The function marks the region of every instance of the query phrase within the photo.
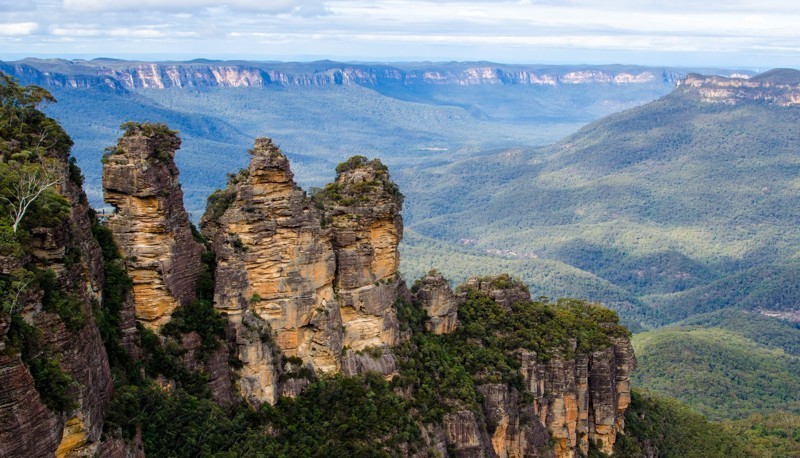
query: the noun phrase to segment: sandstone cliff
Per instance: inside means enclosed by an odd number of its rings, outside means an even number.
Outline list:
[[[458,323],[457,312],[458,301],[452,290],[449,283],[442,275],[435,271],[431,271],[414,285],[414,300],[418,301],[425,311],[429,319],[426,323],[426,329],[436,334],[446,334],[454,331]]]
[[[718,76],[705,76],[692,73],[679,83],[678,93],[697,97],[704,102],[734,105],[742,103],[753,102],[772,104],[782,106],[800,106],[800,71],[789,69],[775,69],[751,78],[733,77],[729,78]]]
[[[473,86],[478,85],[521,85],[544,86],[575,85],[656,85],[661,84],[672,85],[685,75],[663,68],[604,66],[537,66],[494,64],[483,62],[398,64],[391,66],[383,64],[357,64],[326,61],[306,63],[282,63],[227,61],[204,61],[157,63],[96,59],[91,61],[81,60],[58,60],[26,59],[18,62],[0,62],[0,70],[13,75],[28,83],[67,88],[102,88],[113,91],[144,89],[209,87],[258,87],[281,86],[304,87],[354,85],[371,87],[441,85]]]
[[[400,286],[398,245],[402,236],[402,219],[400,214],[403,198],[396,186],[389,178],[388,169],[377,160],[369,161],[362,156],[355,156],[338,167],[335,181],[314,197],[324,211],[325,223],[331,227],[333,247],[336,255],[336,269],[335,288],[339,296],[342,323],[344,331],[343,346],[358,351],[371,347],[390,347],[398,343],[398,326],[393,306]]]
[[[13,310],[25,321],[6,322],[0,331],[0,381],[0,456],[65,456],[73,454],[91,454],[99,446],[106,411],[111,397],[112,383],[107,355],[93,315],[101,300],[104,274],[99,246],[92,236],[88,204],[80,183],[80,170],[67,162],[67,151],[48,151],[45,161],[52,163],[52,170],[60,179],[54,190],[68,207],[58,220],[30,224],[29,256],[2,256],[0,272],[4,277],[23,267],[37,266],[39,273],[21,292]],[[60,394],[40,391],[53,389],[53,379],[69,382]],[[60,379],[59,371],[67,378]],[[7,342],[6,333],[12,334]]]
[[[579,348],[575,338],[568,339],[566,348],[561,348],[553,343],[543,342],[548,354],[540,354],[527,348],[506,348],[513,356],[522,384],[497,382],[498,373],[480,371],[472,375],[481,402],[478,409],[450,401],[452,407],[441,423],[428,425],[427,441],[432,448],[456,450],[460,456],[487,456],[510,457],[536,456],[577,457],[589,454],[591,444],[604,453],[612,453],[617,434],[624,430],[624,413],[630,402],[630,375],[636,364],[630,342],[626,335],[611,333],[607,345],[587,350]],[[517,312],[522,304],[531,302],[527,287],[505,274],[497,277],[472,278],[458,288],[458,305],[479,296],[490,300],[507,313]],[[428,313],[430,325],[438,316],[429,312],[432,284],[443,290],[440,277],[431,275],[417,283],[417,305]],[[478,345],[467,351],[467,355],[491,352],[491,348],[480,349],[483,345],[468,332],[464,335],[457,335],[457,339],[467,339],[462,345]],[[493,331],[506,334],[515,332],[510,328],[498,328]],[[617,326],[610,323],[601,327]],[[496,320],[490,317],[481,319]]]
[[[212,195],[201,223],[202,232],[210,239],[217,257],[215,307],[226,313],[233,324],[238,355],[244,366],[239,371],[239,389],[251,403],[275,402],[280,393],[295,393],[302,385],[295,376],[303,366],[318,374],[342,372],[349,374],[377,371],[389,376],[397,369],[389,347],[398,343],[399,333],[393,306],[401,284],[398,274],[398,244],[403,231],[399,213],[402,200],[383,165],[363,160],[351,169],[341,170],[335,183],[327,187],[323,197],[313,201],[294,183],[288,160],[270,140],[265,138],[256,140],[249,168],[232,177],[227,188]],[[359,190],[357,198],[340,197],[349,196]]]
[[[131,124],[116,145],[104,158],[103,183],[105,200],[116,209],[108,219],[107,225],[113,232],[134,283],[133,294],[137,319],[152,329],[158,329],[168,321],[175,308],[196,298],[197,280],[201,269],[200,256],[202,248],[193,238],[188,217],[183,206],[183,197],[173,156],[180,145],[179,138],[164,126]]]

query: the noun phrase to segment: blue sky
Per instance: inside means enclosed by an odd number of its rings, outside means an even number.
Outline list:
[[[235,58],[266,60],[309,60],[321,58],[372,61],[429,60],[483,60],[524,63],[636,63],[652,65],[720,66],[758,68],[800,65],[800,1],[641,0],[637,1],[471,0],[451,1],[429,0],[313,0],[307,1],[285,0],[0,0],[0,59],[11,59],[25,56],[146,58],[150,59]]]

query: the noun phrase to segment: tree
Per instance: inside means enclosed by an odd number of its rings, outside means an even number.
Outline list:
[[[9,197],[2,196],[2,199],[8,202],[11,206],[11,216],[13,220],[12,228],[15,234],[19,225],[32,203],[41,196],[43,192],[61,182],[63,178],[58,172],[52,162],[43,160],[40,165],[34,164],[18,165],[18,178],[11,188]]]
[[[4,292],[2,299],[2,311],[10,315],[16,312],[20,304],[20,298],[22,294],[28,287],[35,277],[33,273],[25,269],[17,269],[11,274],[6,283],[1,285]]]

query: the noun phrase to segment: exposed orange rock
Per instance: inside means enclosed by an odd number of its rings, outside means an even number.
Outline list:
[[[193,239],[188,216],[183,205],[183,195],[178,179],[178,171],[174,162],[174,155],[181,141],[173,132],[144,125],[130,127],[120,139],[114,151],[106,156],[103,171],[104,199],[116,209],[115,213],[109,217],[107,224],[111,230],[126,262],[129,274],[132,279],[136,318],[149,328],[157,330],[169,320],[176,307],[195,299],[197,282],[201,270],[200,255],[203,247]]]

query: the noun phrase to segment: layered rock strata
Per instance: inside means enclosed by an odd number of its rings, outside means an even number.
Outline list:
[[[321,226],[321,214],[294,182],[288,160],[268,138],[256,140],[249,168],[230,180],[227,190],[218,192],[209,199],[209,207],[201,222],[203,233],[210,239],[217,258],[215,307],[226,314],[234,325],[239,357],[244,364],[239,383],[240,390],[250,399],[274,403],[278,392],[277,381],[280,368],[266,343],[272,339],[285,356],[299,358],[317,372],[334,372],[339,370],[339,360],[342,350],[339,308],[334,296],[335,258],[328,233]]]
[[[160,125],[134,125],[129,127],[116,146],[104,159],[103,182],[105,200],[116,209],[108,219],[107,225],[112,231],[124,258],[132,280],[136,319],[156,331],[169,320],[176,307],[195,299],[198,279],[201,269],[200,256],[203,248],[193,238],[188,217],[183,205],[183,195],[178,179],[178,172],[173,157],[181,142],[175,133]]]
[[[357,352],[372,347],[389,347],[397,344],[399,337],[397,318],[393,307],[401,281],[398,274],[400,261],[398,247],[403,231],[402,218],[400,214],[403,198],[397,187],[390,179],[387,168],[377,160],[369,161],[362,156],[355,156],[337,167],[337,179],[314,198],[324,209],[325,223],[331,227],[333,248],[336,255],[336,267],[335,288],[339,297],[343,330],[343,345]]]
[[[45,310],[43,304],[46,294],[56,293],[30,287],[20,295],[16,311],[40,333],[39,349],[15,349],[31,351],[33,358],[44,358],[56,362],[63,373],[73,381],[66,394],[73,405],[59,413],[48,408],[36,388],[30,371],[19,354],[5,347],[0,354],[0,456],[58,456],[91,455],[100,443],[105,414],[111,398],[112,382],[108,359],[100,334],[94,320],[93,311],[101,299],[104,274],[99,246],[92,236],[87,199],[80,185],[72,177],[80,171],[70,169],[66,154],[51,157],[62,180],[55,187],[55,191],[66,200],[70,208],[68,215],[52,227],[31,227],[31,257],[2,264],[15,268],[26,262],[34,263],[41,269],[51,269],[55,274],[54,289],[68,298],[76,309],[74,318],[82,324],[69,326],[54,312]],[[0,331],[0,342],[12,326],[8,323]],[[0,273],[8,274],[4,267]]]
[[[348,170],[340,170],[336,181],[312,201],[294,182],[288,160],[268,138],[259,138],[256,142],[249,167],[231,178],[227,188],[212,195],[200,227],[211,242],[217,259],[214,307],[228,315],[233,327],[233,339],[243,366],[239,373],[239,389],[251,403],[274,402],[281,393],[296,393],[302,384],[286,366],[288,360],[297,361],[314,372],[356,374],[374,370],[388,376],[396,371],[396,363],[390,350],[399,340],[398,324],[393,307],[401,282],[398,275],[398,244],[403,231],[399,213],[402,200],[385,167],[378,162],[356,159]]]
[[[697,97],[704,102],[734,105],[745,103],[763,103],[788,107],[800,105],[800,71],[792,69],[774,69],[751,78],[735,77],[709,76],[690,74],[680,82],[676,93]]]
[[[0,62],[0,70],[28,83],[72,89],[85,88],[99,88],[118,91],[141,89],[232,87],[319,87],[349,85],[358,85],[370,87],[392,86],[451,85],[465,86],[488,85],[520,85],[543,86],[580,85],[669,85],[684,76],[673,69],[652,67],[636,70],[586,66],[532,66],[476,63],[420,64],[396,65],[339,63],[327,61],[293,64],[262,62],[194,62],[155,63],[107,60],[53,60],[25,59],[17,62]]]

